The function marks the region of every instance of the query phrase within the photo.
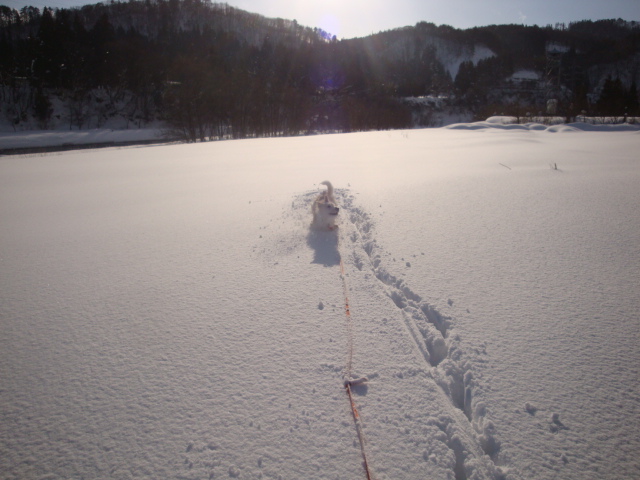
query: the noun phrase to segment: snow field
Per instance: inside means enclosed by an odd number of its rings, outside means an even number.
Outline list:
[[[241,141],[0,158],[0,322],[0,410],[0,470],[6,478],[364,478],[360,448],[343,383],[348,356],[349,335],[339,265],[343,261],[352,319],[352,376],[368,376],[369,383],[353,387],[374,479],[634,478],[640,467],[636,458],[639,393],[637,337],[640,320],[637,294],[639,258],[637,132],[557,132],[547,129],[500,130],[488,124],[476,130],[446,129]],[[332,180],[341,204],[340,227],[334,232],[309,231],[310,204],[320,181]]]
[[[634,477],[637,466],[630,462],[638,422],[621,420],[636,418],[638,393],[622,379],[638,375],[638,310],[636,293],[638,282],[638,199],[633,187],[638,179],[633,143],[614,146],[605,134],[580,135],[578,143],[564,135],[511,137],[496,136],[496,130],[478,132],[498,140],[493,148],[478,149],[467,172],[458,172],[455,183],[439,179],[414,182],[410,179],[367,201],[372,209],[383,210],[384,221],[378,222],[377,237],[380,244],[396,246],[388,259],[405,283],[419,291],[427,291],[442,315],[454,317],[455,332],[462,332],[460,346],[474,375],[473,398],[487,411],[501,448],[493,457],[498,465],[517,465],[523,478],[567,478]],[[547,159],[557,161],[560,171],[544,168]],[[636,133],[627,137],[614,135],[616,142],[635,141]],[[446,155],[436,147],[431,153],[437,157]],[[400,195],[412,201],[397,202]]]

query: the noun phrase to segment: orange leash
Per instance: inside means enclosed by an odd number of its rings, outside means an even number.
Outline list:
[[[363,465],[366,475],[367,480],[372,480],[372,478],[367,460],[364,444],[364,435],[362,429],[360,418],[352,395],[351,386],[350,382],[345,382],[345,388],[347,392],[349,399],[356,428],[361,449],[363,460]]]
[[[351,386],[352,388],[351,374],[353,351],[353,331],[346,279],[342,258],[340,258],[340,268],[345,304],[345,313],[347,321],[348,339],[348,355],[345,370],[345,389],[347,393],[357,433],[363,459],[363,465],[366,475],[367,480],[372,480],[372,476],[370,472],[365,449],[365,439],[361,420],[353,396]],[[360,382],[354,381],[354,385]]]
[[[348,292],[345,273],[342,258],[340,258],[340,265],[341,277],[343,288],[343,292],[345,303],[345,313],[347,321],[347,330],[348,354],[345,369],[347,378],[350,378],[352,368],[353,346],[353,332],[349,301],[348,296]]]

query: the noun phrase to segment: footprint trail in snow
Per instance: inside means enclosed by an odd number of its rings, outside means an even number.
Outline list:
[[[383,290],[388,299],[400,310],[407,333],[432,380],[431,384],[445,397],[450,406],[450,416],[454,421],[445,420],[440,427],[447,435],[446,443],[455,455],[454,473],[456,480],[475,478],[493,478],[498,479],[506,477],[496,460],[501,447],[495,437],[496,427],[489,418],[486,404],[480,400],[482,388],[474,378],[473,367],[460,347],[462,341],[455,331],[453,319],[442,314],[408,286],[403,279],[392,274],[385,266],[383,249],[377,243],[374,232],[374,223],[370,214],[355,204],[354,197],[345,190],[337,190],[343,214],[339,232],[340,253],[345,261],[361,272],[368,271],[372,273],[371,282]],[[377,382],[385,381],[378,377]],[[375,458],[371,461],[375,466]]]
[[[374,217],[358,204],[349,190],[337,188],[335,192],[341,209],[337,228],[333,233],[308,229],[311,203],[318,193],[310,192],[296,196],[286,216],[293,216],[302,229],[280,237],[274,251],[291,255],[305,244],[312,252],[311,263],[336,270],[336,283],[346,278],[344,294],[348,298],[350,313],[345,329],[345,357],[332,361],[345,363],[341,369],[332,363],[330,370],[342,380],[368,377],[368,383],[354,389],[356,406],[360,414],[372,479],[411,478],[431,472],[430,468],[452,480],[519,479],[518,473],[508,468],[500,455],[500,446],[488,406],[484,401],[481,380],[465,351],[464,342],[456,332],[454,319],[443,314],[425,300],[426,296],[411,289],[404,279],[388,270],[390,255],[376,242]],[[433,466],[421,471],[420,462],[408,466],[389,466],[390,460],[401,462],[408,456]],[[389,348],[405,350],[407,356],[391,358]],[[333,304],[332,311],[344,317],[344,306]],[[322,311],[325,307],[324,299],[314,306]],[[402,358],[412,358],[411,365],[403,363]],[[406,449],[401,458],[398,450]],[[381,407],[375,406],[374,401],[382,403]],[[344,273],[340,273],[342,261]]]

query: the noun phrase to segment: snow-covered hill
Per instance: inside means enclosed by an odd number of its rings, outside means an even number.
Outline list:
[[[489,122],[448,128],[77,151],[0,158],[0,465],[3,478],[364,479],[363,450],[374,479],[633,479],[639,475],[639,412],[640,247],[639,130],[586,131],[586,127],[508,126]],[[310,231],[310,204],[324,179],[333,181],[342,210],[336,231]],[[345,377],[365,377],[369,383],[352,388],[365,442],[362,449],[344,385]]]
[[[429,49],[453,80],[457,74],[461,63],[469,61],[476,65],[481,60],[493,57],[496,55],[491,49],[481,43],[463,43],[435,35],[431,33],[424,33],[418,37],[402,34],[403,31],[413,31],[413,27],[405,27],[389,34],[390,38],[386,42],[385,46],[378,54],[389,61],[393,59],[401,61],[410,62],[414,59],[420,58],[421,54],[425,49]],[[375,35],[362,40],[366,46],[367,51],[376,51],[375,45],[380,41]]]

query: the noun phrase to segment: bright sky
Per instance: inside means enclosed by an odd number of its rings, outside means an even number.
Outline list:
[[[588,19],[594,20],[613,18],[640,21],[640,0],[320,0],[226,0],[229,5],[266,16],[297,20],[300,25],[320,28],[340,38],[363,36],[424,21],[438,24],[447,24],[457,28],[465,28],[494,24],[511,24],[544,25]],[[0,3],[18,9],[25,5],[59,8],[95,3],[89,0],[0,0]]]

